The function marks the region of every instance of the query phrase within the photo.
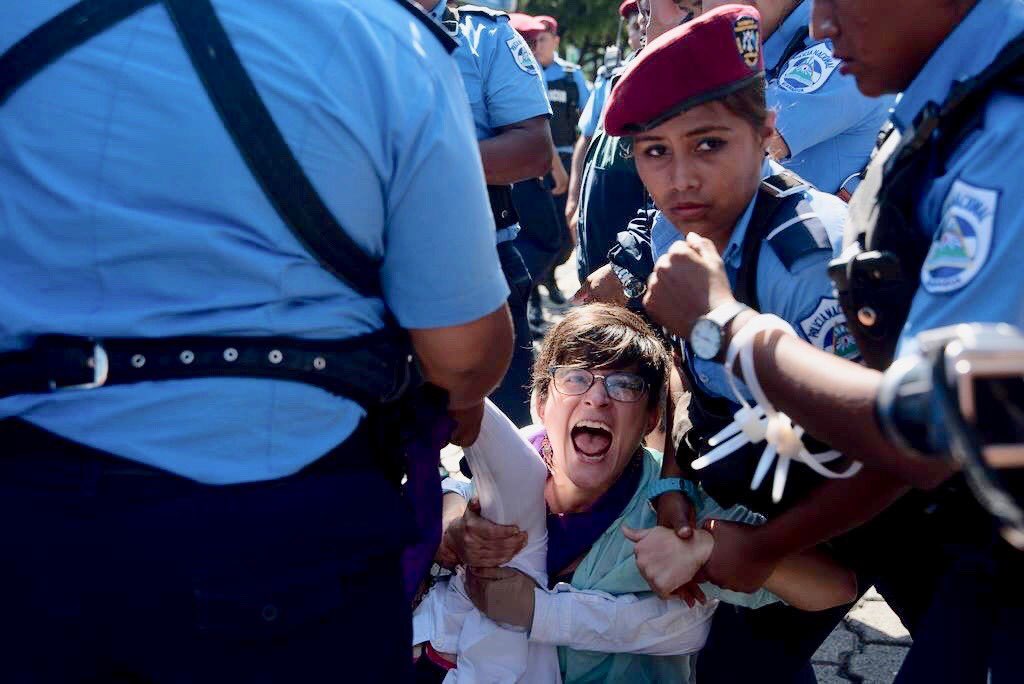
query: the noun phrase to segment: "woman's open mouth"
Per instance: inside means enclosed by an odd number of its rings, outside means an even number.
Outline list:
[[[600,462],[607,454],[612,444],[613,434],[611,427],[602,421],[581,420],[572,427],[571,434],[572,442],[580,458],[585,462]]]

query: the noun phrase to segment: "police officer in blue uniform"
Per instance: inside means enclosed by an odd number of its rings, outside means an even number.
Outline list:
[[[808,29],[812,0],[763,0],[756,3],[765,21],[765,56],[769,105],[779,113],[778,135],[773,142],[772,153],[783,165],[826,192],[837,193],[845,199],[855,190],[859,174],[865,167],[879,131],[886,120],[894,98],[890,95],[869,97],[859,92],[852,76],[843,74],[830,41],[810,37]],[[704,1],[705,10],[724,4],[724,0]]]
[[[582,68],[561,58],[558,53],[560,42],[557,21],[552,17],[533,17],[523,14],[514,14],[511,24],[526,39],[543,71],[552,115],[550,122],[555,147],[552,157],[552,171],[541,181],[545,196],[538,194],[532,181],[519,184],[514,189],[517,209],[522,213],[543,211],[545,216],[553,216],[554,222],[537,222],[525,226],[519,245],[523,249],[523,239],[535,244],[537,253],[544,248],[547,258],[527,262],[536,283],[544,284],[553,303],[561,305],[566,303],[554,279],[554,268],[565,260],[571,252],[574,242],[565,219],[566,202],[573,146],[577,137],[576,128],[580,114],[589,99],[590,87],[583,75]],[[539,290],[535,287],[531,294],[529,313],[531,326],[538,332],[544,328],[544,318]],[[554,213],[548,213],[549,204],[554,206]]]
[[[50,0],[5,7],[0,25],[0,212],[4,217],[0,240],[0,417],[3,561],[0,579],[9,588],[2,677],[11,681],[312,681],[326,677],[402,681],[409,673],[410,612],[398,558],[412,535],[409,503],[398,487],[405,467],[394,439],[400,433],[427,438],[400,416],[414,352],[424,378],[447,391],[457,442],[473,442],[485,396],[498,381],[511,352],[512,334],[479,158],[449,39],[407,2],[340,0],[334,3],[134,2]],[[436,454],[419,465],[437,472]]]
[[[874,2],[815,0],[812,27],[816,36],[833,41],[835,53],[866,95],[903,92],[892,117],[894,128],[874,159],[851,204],[851,225],[843,255],[831,268],[851,328],[870,369],[815,352],[799,340],[775,335],[754,346],[758,376],[772,402],[813,434],[827,435],[833,446],[862,459],[876,486],[852,492],[833,482],[801,507],[773,520],[757,532],[717,525],[715,550],[706,569],[710,577],[737,589],[749,583],[789,548],[814,543],[865,521],[905,491],[905,483],[935,490],[911,495],[923,502],[903,543],[920,561],[913,565],[917,619],[907,624],[915,640],[896,682],[1020,681],[1021,557],[1000,539],[989,520],[943,463],[921,456],[941,451],[940,430],[918,435],[911,448],[888,441],[875,417],[884,370],[900,372],[891,362],[916,352],[918,332],[959,322],[1006,322],[1019,326],[1024,318],[1024,293],[1019,286],[1016,247],[1024,232],[1024,206],[1013,185],[1021,162],[1024,140],[1014,124],[1024,109],[1019,76],[1024,32],[1024,6],[1015,0],[964,0],[938,4],[914,0],[884,7]],[[717,276],[703,286],[716,258],[675,264],[663,273],[675,288],[695,285],[697,294],[715,287]],[[684,336],[703,312],[683,303],[684,312],[666,324]],[[742,314],[727,329],[725,342],[750,319]]]
[[[513,242],[519,231],[509,185],[520,180],[544,176],[550,170],[552,141],[548,122],[551,112],[540,70],[526,41],[510,27],[507,13],[469,4],[452,8],[439,0],[415,0],[427,13],[442,24],[459,44],[454,53],[472,111],[486,179],[489,185],[497,230],[498,252],[512,292],[509,301],[516,332],[516,346],[511,365],[501,385],[491,398],[518,425],[529,424],[529,398],[526,392],[532,360],[532,338],[526,315],[526,305],[532,285],[531,276]]]
[[[752,308],[787,320],[804,340],[826,353],[856,359],[828,274],[828,264],[838,252],[848,208],[838,197],[821,192],[764,155],[775,115],[766,106],[756,12],[733,6],[715,9],[667,33],[632,63],[614,90],[604,116],[607,132],[630,137],[641,177],[658,207],[649,230],[655,259],[671,255],[700,236],[712,237],[723,255],[724,272],[739,300]],[[821,478],[802,465],[792,467],[787,486],[788,497],[779,506],[773,501],[770,477],[750,492],[750,483],[763,447],[738,455],[695,473],[687,465],[710,450],[706,441],[728,425],[739,408],[722,365],[706,349],[685,340],[680,349],[680,369],[690,393],[688,425],[680,455],[684,470],[668,462],[659,486],[651,491],[662,524],[678,529],[690,526],[680,476],[698,480],[706,492],[723,506],[742,504],[771,517],[823,483]],[[781,604],[754,610],[726,606],[717,610],[707,642],[697,661],[701,679],[712,682],[745,681],[761,676],[780,682],[813,680],[810,657],[845,612],[846,608],[809,614]],[[687,294],[659,287],[644,302],[649,314],[659,316]],[[708,315],[722,324],[744,309],[735,302]],[[675,64],[692,64],[690,77],[674,77]],[[642,282],[633,300],[644,294]]]
[[[590,101],[596,105],[584,113],[581,124],[584,134],[580,141],[587,140],[586,133],[593,128],[593,137],[586,146],[578,144],[574,154],[574,164],[570,187],[571,197],[579,197],[578,210],[574,210],[571,198],[567,208],[571,221],[577,221],[576,232],[578,236],[577,268],[580,281],[586,286],[589,277],[608,263],[608,252],[616,243],[616,237],[648,202],[645,191],[636,173],[629,141],[607,134],[601,127],[604,106],[596,107],[613,87],[625,68],[623,63],[610,71],[609,78]],[[636,3],[622,2],[619,14],[642,27],[642,39],[650,42],[668,30],[694,17],[699,11],[699,3],[689,1],[677,3],[673,0],[642,0]]]
[[[582,67],[561,58],[558,52],[560,41],[558,25],[553,18],[540,18],[547,28],[537,36],[534,53],[543,70],[553,114],[551,121],[552,133],[558,157],[558,163],[567,183],[569,179],[568,171],[572,166],[573,150],[579,136],[578,128],[581,115],[589,103],[592,89],[583,74]],[[554,196],[561,229],[560,235],[562,239],[561,253],[557,263],[562,263],[572,250],[573,240],[566,218],[568,191],[568,185],[565,191]],[[547,287],[555,303],[565,303],[553,279],[553,269],[546,281]]]

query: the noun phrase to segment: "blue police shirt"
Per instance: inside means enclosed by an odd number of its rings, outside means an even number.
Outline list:
[[[799,5],[765,43],[765,60],[768,77],[766,94],[769,108],[778,113],[777,128],[790,150],[790,157],[782,162],[784,166],[826,192],[836,193],[848,177],[859,172],[866,166],[880,129],[887,119],[894,97],[869,98],[860,93],[853,77],[839,73],[840,61],[833,57],[831,41],[805,40],[803,49],[783,63],[787,46],[810,21],[811,2],[807,0]],[[855,183],[846,187],[852,191]]]
[[[340,339],[382,329],[386,313],[383,301],[360,297],[320,267],[286,228],[256,183],[217,117],[163,8],[157,5],[141,11],[48,67],[0,107],[0,316],[0,350],[23,349],[44,332],[94,336],[271,335]],[[217,12],[276,122],[325,202],[356,242],[383,261],[381,277],[386,306],[406,329],[462,325],[498,309],[509,293],[497,257],[481,165],[456,66],[430,31],[396,3],[342,0],[326,3],[215,1]],[[353,402],[301,383],[239,378],[171,381],[5,398],[0,403],[0,416],[17,416],[80,443],[208,483],[233,483],[278,478],[295,472],[347,439],[365,412]],[[71,4],[73,0],[40,0],[8,6],[0,27],[0,52]]]
[[[798,258],[787,267],[774,247],[766,240],[761,249],[758,263],[756,289],[762,313],[772,313],[789,322],[801,337],[820,349],[850,358],[856,358],[858,354],[827,273],[828,262],[841,250],[843,233],[847,218],[847,204],[833,196],[806,186],[799,201],[789,212],[775,217],[778,224],[767,236],[772,239],[786,231],[809,231],[821,248]],[[743,240],[754,211],[756,194],[739,220],[722,255],[731,286],[735,289],[737,276],[741,266]],[[710,394],[736,400],[722,364],[689,357],[698,380]],[[652,227],[652,248],[655,259],[666,253],[674,242],[685,238],[660,211]],[[782,167],[774,161],[766,161],[762,170],[763,178],[782,172]]]
[[[595,82],[592,94],[582,112],[577,126],[582,136],[593,137],[601,125],[604,107],[612,87],[612,78],[605,78]]]
[[[1024,97],[999,92],[986,105],[982,124],[949,159],[945,174],[927,182],[918,209],[919,226],[934,241],[921,272],[921,282],[902,334],[897,354],[902,357],[917,350],[912,337],[927,330],[963,322],[1005,322],[1024,328],[1024,290],[1021,286],[1021,250],[1024,243],[1024,198],[1018,185],[1024,172],[1024,139],[1019,126],[1024,117]],[[1024,4],[1016,0],[989,0],[977,4],[939,47],[905,91],[894,112],[894,124],[905,133],[927,102],[943,103],[955,81],[963,81],[983,71],[1010,41],[1024,32]]]
[[[585,110],[590,99],[591,93],[591,86],[587,81],[580,67],[572,64],[556,56],[555,60],[549,65],[542,68],[546,84],[562,80],[566,75],[565,65],[576,67],[571,75],[579,93],[578,107],[581,112]],[[558,152],[571,153],[574,149],[570,146],[558,148]]]
[[[454,55],[472,111],[477,140],[484,140],[497,136],[500,128],[543,115],[551,116],[551,112],[540,68],[526,42],[509,24],[507,15],[492,16],[480,13],[461,11],[459,15],[458,31],[453,36],[459,45]],[[519,225],[498,231],[497,242],[513,240],[519,232]],[[440,23],[445,8],[445,1],[441,0],[428,14]]]

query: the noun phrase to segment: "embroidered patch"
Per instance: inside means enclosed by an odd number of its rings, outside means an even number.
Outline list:
[[[859,360],[859,350],[852,334],[848,328],[846,318],[837,299],[833,298],[822,298],[811,315],[800,322],[800,326],[809,342],[827,352],[851,360]]]
[[[746,65],[753,68],[758,64],[760,52],[760,42],[759,22],[756,18],[749,16],[742,16],[734,22],[734,31],[737,48]]]
[[[538,73],[533,54],[523,38],[518,34],[513,38],[507,40],[506,44],[512,54],[515,61],[519,68],[528,74],[535,75]]]
[[[566,104],[568,101],[567,91],[559,89],[549,89],[547,92],[549,101],[552,103]]]
[[[998,200],[998,191],[977,187],[957,179],[953,184],[943,208],[941,222],[921,271],[921,282],[926,291],[935,294],[947,293],[959,289],[971,281],[987,260],[990,250]]]
[[[841,65],[841,60],[836,59],[827,45],[823,44],[818,44],[798,54],[792,58],[779,78],[778,83],[781,88],[788,91],[802,93],[810,93],[816,91],[825,84],[831,75]]]

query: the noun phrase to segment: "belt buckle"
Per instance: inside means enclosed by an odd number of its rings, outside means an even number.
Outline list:
[[[93,369],[93,381],[76,385],[60,386],[54,381],[50,381],[50,387],[51,391],[79,390],[86,390],[99,388],[104,386],[108,380],[109,372],[109,358],[101,342],[95,342],[93,348],[93,354],[86,363]]]

